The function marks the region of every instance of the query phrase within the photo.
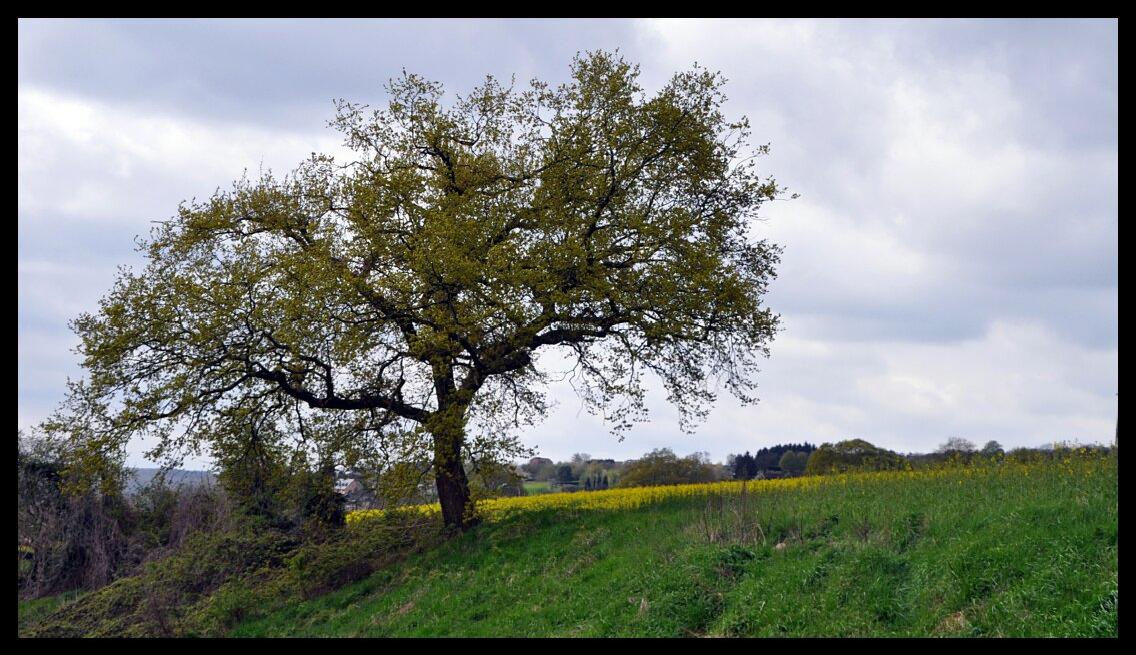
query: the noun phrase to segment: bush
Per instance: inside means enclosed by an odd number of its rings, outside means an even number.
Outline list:
[[[677,457],[673,451],[664,448],[654,450],[637,460],[628,462],[620,478],[618,487],[652,486],[710,482],[718,479],[718,472],[715,466],[708,461],[705,456],[696,453],[682,458]]]
[[[21,550],[21,565],[18,571],[18,594],[25,598],[36,598],[82,588],[90,589],[105,585],[134,564],[127,532],[122,526],[131,520],[131,511],[122,496],[114,490],[104,492],[96,490],[80,495],[68,496],[63,493],[63,465],[55,459],[24,451],[22,442],[18,458],[18,539]]]
[[[122,578],[64,607],[32,627],[27,636],[170,636],[178,633],[183,609],[234,576],[264,567],[281,566],[285,555],[297,546],[290,537],[261,523],[250,522],[241,530],[212,534],[200,533],[191,535],[178,553],[146,563],[137,575]]]
[[[129,499],[116,490],[90,491],[77,495],[66,495],[63,490],[62,463],[21,455],[19,470],[18,499],[18,528],[22,562],[18,578],[18,594],[25,598],[38,598],[66,591],[98,589],[123,576],[134,574],[144,562],[166,555],[181,546],[191,534],[224,529],[231,524],[231,512],[223,493],[213,487],[190,487],[170,488],[158,477]]]
[[[63,607],[22,632],[22,636],[220,636],[239,620],[303,599],[319,595],[358,580],[424,546],[434,543],[443,535],[440,522],[417,513],[389,511],[366,525],[366,529],[344,529],[326,535],[322,541],[301,542],[295,533],[275,527],[266,519],[249,519],[233,531],[192,534],[178,552],[146,564],[138,575],[124,578]]]

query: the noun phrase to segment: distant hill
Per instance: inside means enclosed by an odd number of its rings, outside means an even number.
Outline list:
[[[168,485],[173,487],[182,486],[194,486],[214,483],[216,479],[215,475],[208,471],[172,469],[166,472],[166,481]],[[136,468],[130,469],[131,473],[127,481],[126,490],[128,494],[133,494],[151,482],[162,469],[156,468]]]

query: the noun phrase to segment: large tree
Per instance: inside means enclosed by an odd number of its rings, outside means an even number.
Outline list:
[[[778,263],[779,248],[749,233],[759,206],[783,193],[772,179],[759,176],[754,165],[767,146],[749,147],[747,120],[728,121],[721,112],[723,78],[700,67],[677,75],[650,97],[638,85],[638,68],[611,54],[591,53],[573,60],[570,81],[557,87],[535,81],[522,91],[490,79],[467,95],[446,104],[441,86],[408,73],[388,84],[389,102],[380,110],[340,101],[334,122],[354,156],[347,163],[317,154],[282,179],[266,174],[182,207],[143,243],[149,264],[141,272],[123,271],[97,311],[74,321],[89,379],[73,385],[68,400],[47,427],[68,432],[83,463],[123,451],[126,441],[141,434],[151,438],[153,456],[206,450],[223,460],[291,445],[356,458],[381,451],[394,458],[428,453],[446,523],[469,526],[469,488],[462,460],[517,449],[516,431],[547,411],[538,356],[551,351],[570,364],[575,386],[590,410],[601,414],[618,433],[644,417],[644,374],[657,374],[687,431],[709,411],[716,381],[744,402],[752,402],[756,364],[767,352],[779,320],[761,301]]]

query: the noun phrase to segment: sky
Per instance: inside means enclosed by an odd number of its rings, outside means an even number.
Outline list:
[[[782,262],[766,301],[784,323],[757,378],[759,403],[743,407],[726,392],[694,435],[683,434],[658,384],[647,395],[652,418],[617,441],[565,383],[550,388],[557,408],[523,440],[553,460],[581,453],[626,460],[655,448],[706,452],[714,459],[779,443],[860,438],[900,452],[927,452],[952,436],[1016,447],[1063,441],[1112,442],[1118,413],[1118,22],[1114,20],[503,20],[20,20],[18,30],[18,419],[22,430],[39,422],[64,398],[66,379],[82,377],[68,320],[96,309],[119,267],[144,265],[133,240],[190,198],[206,198],[249,171],[288,172],[313,152],[342,153],[341,137],[327,125],[336,98],[381,105],[384,82],[407,69],[464,93],[485,77],[566,81],[570,59],[580,50],[616,50],[639,66],[648,92],[696,62],[726,76],[727,116],[749,116],[755,142],[772,146],[761,167],[800,198],[764,205],[752,233],[784,246]],[[131,444],[130,465],[146,465],[142,444]]]

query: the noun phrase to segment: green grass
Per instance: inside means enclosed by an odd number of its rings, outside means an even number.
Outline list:
[[[84,592],[78,591],[69,591],[61,594],[29,600],[18,599],[18,631],[22,632],[25,628],[56,611],[62,606],[82,596]]]
[[[555,492],[548,481],[527,481],[523,483],[525,495],[537,495],[551,493]]]
[[[1116,457],[1091,464],[1044,463],[1010,474],[996,469],[947,471],[915,479],[883,476],[807,489],[784,489],[756,495],[677,500],[631,511],[532,512],[483,526],[333,592],[242,621],[230,634],[244,636],[1053,636],[1116,636],[1118,586]]]

